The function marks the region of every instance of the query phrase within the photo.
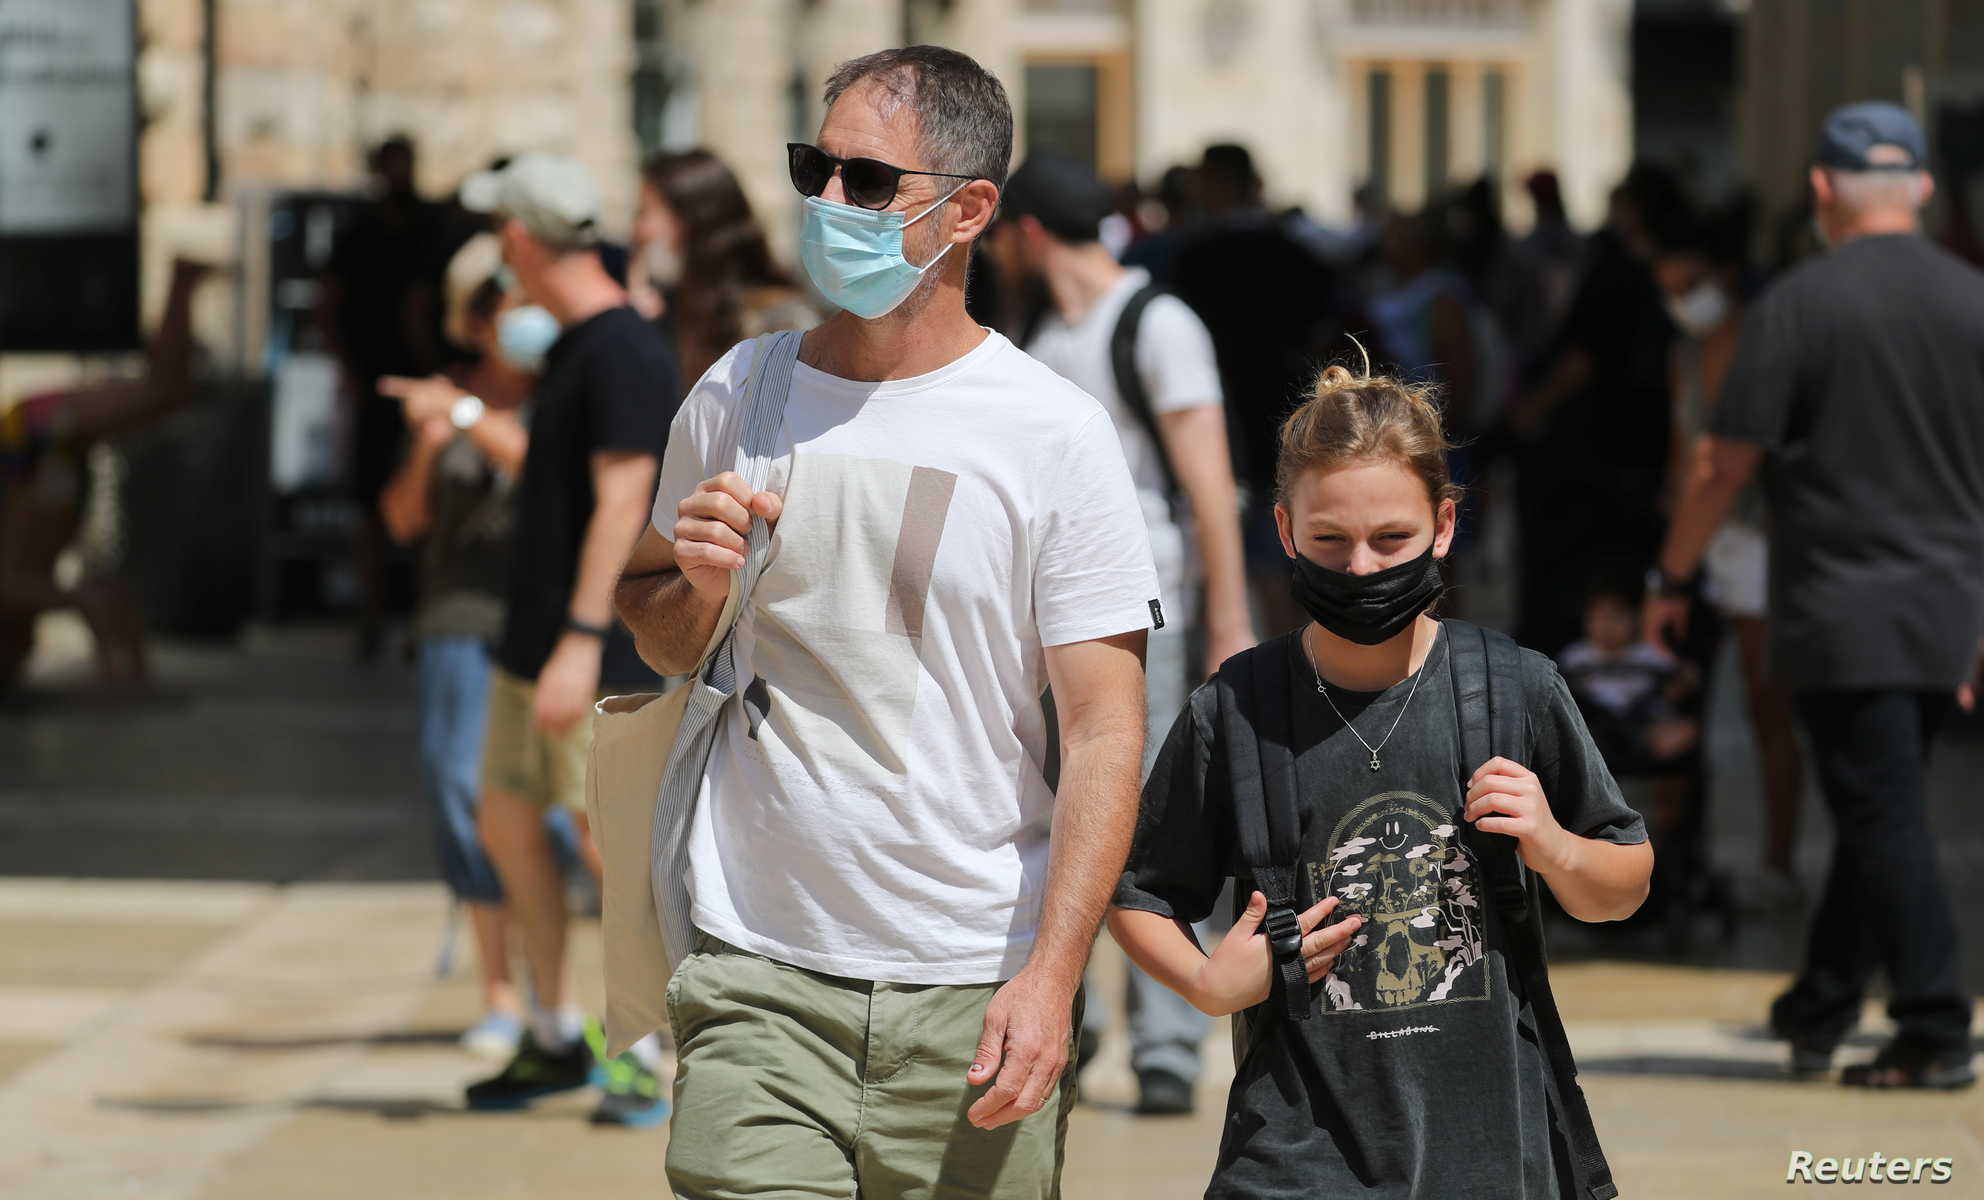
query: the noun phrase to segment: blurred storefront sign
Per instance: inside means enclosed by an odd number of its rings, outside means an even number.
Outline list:
[[[0,0],[0,350],[89,351],[128,348],[137,344],[136,46],[132,0]]]

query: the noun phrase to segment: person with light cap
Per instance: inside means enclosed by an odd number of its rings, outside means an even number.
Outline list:
[[[678,1061],[667,1171],[675,1196],[1039,1197],[1056,1194],[1070,1105],[1080,979],[1133,830],[1144,728],[1142,650],[1162,611],[1142,513],[1113,425],[1099,403],[966,314],[967,259],[995,213],[1011,156],[1012,114],[1003,85],[968,56],[918,45],[857,58],[832,73],[817,142],[786,147],[791,180],[803,198],[799,256],[813,284],[842,311],[803,336],[765,490],[750,491],[721,432],[768,340],[744,343],[718,361],[688,395],[671,434],[653,520],[623,574],[618,603],[651,665],[670,674],[692,669],[715,627],[754,522],[772,522],[771,554],[734,631],[739,700],[722,712],[690,835],[689,893],[700,944],[673,973],[668,999]],[[1041,693],[1052,682],[1063,748],[1058,793],[1042,774],[1049,750]]]
[[[433,809],[440,872],[454,899],[467,911],[479,964],[484,1016],[461,1037],[467,1049],[502,1060],[515,1053],[522,1031],[522,1011],[512,979],[501,883],[481,844],[476,817],[489,671],[488,644],[500,633],[513,510],[511,491],[523,460],[527,436],[519,415],[535,376],[507,360],[501,350],[501,328],[527,310],[504,282],[500,246],[493,233],[470,237],[450,258],[445,275],[444,333],[459,361],[448,376],[484,401],[488,418],[475,422],[472,434],[458,429],[443,406],[449,391],[414,379],[388,377],[377,384],[381,395],[417,394],[429,405],[407,413],[408,443],[402,462],[380,497],[379,508],[388,535],[402,545],[417,543],[420,567],[415,615],[422,778]]]
[[[1846,1067],[1843,1082],[1868,1087],[1959,1088],[1975,1083],[1970,1037],[1972,1007],[1959,965],[1959,932],[1941,874],[1927,810],[1927,766],[1934,733],[1956,704],[1973,707],[1984,614],[1984,276],[1918,234],[1916,219],[1933,192],[1921,129],[1908,111],[1872,101],[1839,108],[1824,121],[1809,177],[1819,232],[1831,251],[1783,276],[1752,309],[1656,568],[1647,620],[1654,635],[1684,627],[1694,581],[1708,545],[1752,479],[1762,474],[1772,537],[1768,574],[1769,670],[1795,697],[1836,832],[1832,863],[1796,981],[1770,1008],[1771,1029],[1790,1043],[1794,1074],[1819,1078],[1854,1025],[1873,975],[1886,974],[1896,1035],[1867,1063]]]
[[[1019,338],[1026,351],[1096,398],[1111,416],[1138,492],[1171,620],[1150,636],[1146,664],[1148,718],[1143,769],[1147,774],[1162,738],[1196,686],[1230,656],[1253,646],[1236,486],[1231,466],[1218,368],[1210,333],[1186,305],[1153,284],[1149,272],[1121,265],[1100,240],[1101,223],[1113,210],[1112,195],[1090,166],[1065,154],[1042,150],[1030,156],[1009,179],[988,246],[1003,277],[1042,283],[1050,301]],[[1191,1112],[1209,1018],[1132,964],[1123,994],[1141,1115],[1170,1115]],[[1083,1058],[1092,1054],[1107,1026],[1109,1006],[1091,992],[1084,1009]],[[1203,646],[1199,645],[1197,594],[1205,596]],[[1217,939],[1209,925],[1198,930],[1202,942]]]
[[[674,355],[666,339],[634,311],[597,256],[601,199],[590,172],[574,159],[532,153],[464,181],[463,206],[493,217],[505,265],[538,311],[537,320],[506,319],[498,332],[503,357],[539,374],[529,402],[528,444],[515,493],[515,536],[489,695],[478,820],[483,843],[497,870],[533,981],[530,1018],[516,1054],[501,1073],[466,1089],[470,1109],[514,1109],[548,1094],[587,1086],[595,1072],[595,1052],[572,996],[566,952],[568,917],[559,866],[544,820],[550,806],[565,806],[583,832],[593,703],[605,692],[652,690],[657,682],[614,617],[612,595],[616,574],[645,521],[678,395]],[[592,1118],[598,1123],[645,1127],[666,1118],[658,1047],[649,1040],[604,1066],[606,1092]],[[409,412],[441,411],[472,437],[495,417],[481,399],[438,377],[400,392]],[[596,873],[597,855],[582,837],[582,852]]]

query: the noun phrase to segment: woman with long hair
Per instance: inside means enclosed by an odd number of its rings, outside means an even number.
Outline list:
[[[709,366],[741,340],[774,330],[811,328],[821,318],[790,275],[775,259],[739,181],[723,161],[706,149],[658,153],[645,162],[634,228],[630,289],[637,309],[671,327],[678,345],[685,388],[694,384]]]

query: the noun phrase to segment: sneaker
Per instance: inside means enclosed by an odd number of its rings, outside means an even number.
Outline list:
[[[523,1032],[522,1022],[517,1016],[499,1011],[490,1011],[475,1025],[461,1035],[460,1044],[466,1050],[480,1057],[498,1060],[507,1060],[515,1055],[520,1045]]]
[[[1790,1047],[1789,1072],[1792,1079],[1803,1082],[1817,1081],[1830,1075],[1833,1053],[1831,1049],[1802,1045],[1794,1041]]]
[[[1837,1038],[1820,1038],[1800,1028],[1790,1017],[1793,993],[1786,992],[1775,999],[1770,1006],[1767,1025],[1772,1036],[1789,1044],[1789,1074],[1792,1079],[1807,1082],[1825,1078],[1830,1075],[1833,1055],[1838,1043]]]
[[[667,1120],[671,1111],[669,1100],[663,1095],[662,1080],[630,1050],[608,1061],[604,1059],[604,1032],[596,1024],[588,1023],[587,1041],[594,1055],[604,1062],[603,1079],[604,1094],[589,1119],[593,1124],[645,1129]]]
[[[1872,1062],[1848,1066],[1842,1071],[1841,1082],[1848,1086],[1878,1089],[1962,1090],[1975,1085],[1976,1075],[1968,1054],[1939,1061],[1903,1052],[1891,1043],[1879,1053]]]
[[[541,1049],[534,1037],[527,1030],[521,1038],[516,1054],[498,1075],[469,1086],[466,1091],[466,1104],[473,1111],[498,1111],[520,1109],[545,1096],[584,1087],[593,1082],[595,1063],[593,1052],[584,1039],[577,1039],[563,1052],[551,1053]]]
[[[662,1094],[662,1080],[631,1053],[625,1053],[606,1064],[605,1092],[590,1117],[591,1123],[632,1128],[646,1128],[665,1122],[671,1114],[669,1099]]]
[[[1139,1115],[1174,1116],[1190,1114],[1194,1109],[1194,1089],[1191,1082],[1169,1071],[1152,1069],[1138,1072],[1139,1098],[1134,1111]]]

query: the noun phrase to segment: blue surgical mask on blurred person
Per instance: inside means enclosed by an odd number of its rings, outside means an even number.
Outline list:
[[[501,316],[498,328],[499,349],[504,360],[518,370],[535,371],[541,368],[544,358],[562,332],[559,322],[548,310],[535,304],[510,309]]]
[[[803,199],[799,257],[811,281],[828,301],[862,319],[876,319],[894,310],[915,288],[921,279],[957,243],[951,243],[928,263],[917,267],[903,257],[903,232],[935,211],[965,185],[961,184],[915,217],[906,219],[903,212],[875,211],[814,196]]]
[[[1719,327],[1727,317],[1729,310],[1727,297],[1722,288],[1710,280],[1703,280],[1690,290],[1678,296],[1666,297],[1666,308],[1672,320],[1684,332],[1695,337],[1702,337]]]

